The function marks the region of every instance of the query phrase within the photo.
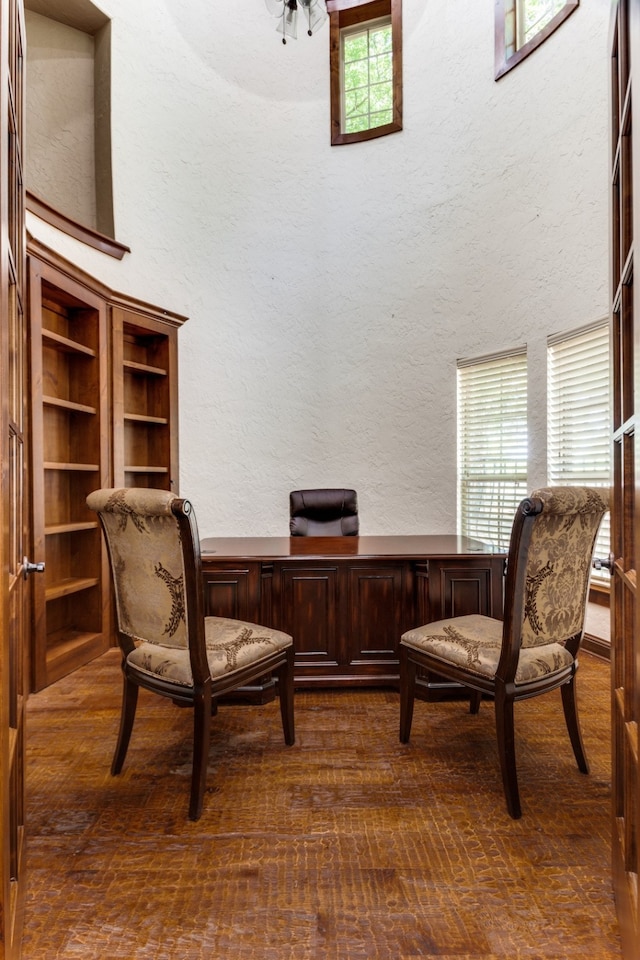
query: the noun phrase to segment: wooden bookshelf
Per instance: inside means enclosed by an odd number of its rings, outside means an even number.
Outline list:
[[[177,426],[178,407],[177,386],[177,327],[163,319],[154,318],[135,311],[118,308],[112,313],[113,348],[114,478],[117,486],[146,486],[177,491],[178,461]]]
[[[31,258],[29,264],[30,312],[32,352],[33,495],[35,556],[45,561],[45,577],[34,581],[35,631],[32,647],[32,689],[40,689],[109,647],[111,641],[109,609],[109,579],[99,526],[84,502],[89,492],[110,482],[110,421],[108,379],[108,308],[103,299],[45,263]]]
[[[33,578],[34,632],[31,647],[31,689],[39,690],[115,644],[111,619],[111,586],[101,531],[96,516],[85,507],[87,494],[98,487],[145,486],[178,491],[178,425],[177,332],[185,318],[115,293],[32,239],[29,244],[29,318],[32,349],[30,394],[33,431],[33,479],[32,502],[35,560],[45,561],[45,577]]]

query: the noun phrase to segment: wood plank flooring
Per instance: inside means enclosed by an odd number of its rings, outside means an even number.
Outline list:
[[[142,691],[131,746],[121,777],[109,777],[119,713],[120,681],[117,651],[112,651],[28,700],[28,886],[24,944],[25,960],[81,957],[85,960],[404,960],[434,957],[455,960],[619,958],[619,940],[610,880],[609,665],[584,652],[578,681],[583,729],[592,771],[587,778],[578,772],[564,727],[559,692],[515,706],[523,819],[513,822],[506,814],[498,773],[492,705],[485,702],[475,718],[463,703],[417,703],[411,743],[403,747],[398,740],[399,694],[390,690],[308,691],[296,693],[296,745],[284,746],[277,705],[222,707],[214,719],[208,792],[201,821],[188,822],[191,713]]]

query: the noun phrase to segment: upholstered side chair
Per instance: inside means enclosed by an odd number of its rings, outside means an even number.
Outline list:
[[[513,524],[507,563],[504,617],[502,621],[481,615],[471,615],[434,622],[405,632],[400,641],[400,741],[408,743],[412,724],[417,669],[421,668],[462,684],[470,690],[470,711],[477,714],[483,694],[494,698],[498,752],[508,813],[514,820],[522,816],[517,777],[514,732],[514,703],[560,688],[565,721],[579,771],[589,773],[578,717],[575,684],[580,644],[583,636],[591,563],[597,532],[609,503],[608,489],[558,486],[536,490],[519,504]]]
[[[295,490],[290,493],[290,536],[357,536],[359,531],[358,507],[356,490],[350,489],[325,488],[320,489]]]
[[[224,618],[204,616],[200,547],[194,510],[190,502],[164,490],[134,489],[99,489],[88,496],[87,503],[99,516],[108,549],[116,601],[117,633],[122,654],[123,694],[119,733],[111,769],[113,776],[121,772],[133,726],[140,686],[193,710],[193,758],[189,818],[197,821],[202,813],[210,740],[210,725],[218,697],[258,677],[271,673],[277,675],[281,714],[285,743],[294,744],[293,675],[293,647],[290,635],[258,625]]]

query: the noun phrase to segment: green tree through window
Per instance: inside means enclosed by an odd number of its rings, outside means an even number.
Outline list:
[[[402,0],[327,0],[330,23],[331,131],[331,145],[355,143],[402,131]]]
[[[344,107],[344,132],[349,133],[361,131],[391,123],[393,118],[393,61],[391,24],[389,19],[373,25],[343,33]]]
[[[495,78],[498,79],[523,60],[534,50],[549,38],[579,5],[579,0],[496,0],[496,25],[495,36],[496,40],[495,57],[496,71]]]

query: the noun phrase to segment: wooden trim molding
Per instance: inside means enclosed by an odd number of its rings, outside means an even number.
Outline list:
[[[87,273],[32,236],[27,232],[27,255],[39,260],[81,286],[86,291],[103,298],[111,306],[133,311],[145,317],[161,320],[176,327],[180,327],[186,321],[187,317],[142,301],[128,295],[114,291],[108,286]]]
[[[508,0],[495,0],[495,81],[499,79],[525,59],[531,53],[541,45],[575,10],[579,5],[580,0],[566,0],[565,5],[539,33],[508,57],[506,56],[505,43],[505,5]]]
[[[97,231],[78,223],[27,190],[26,197],[26,209],[40,219],[75,239],[119,260],[123,259],[124,255],[131,252],[129,247]]]
[[[611,655],[611,646],[609,642],[603,639],[590,634],[585,634],[582,643],[582,648],[591,654],[597,656],[603,660],[610,661]]]

